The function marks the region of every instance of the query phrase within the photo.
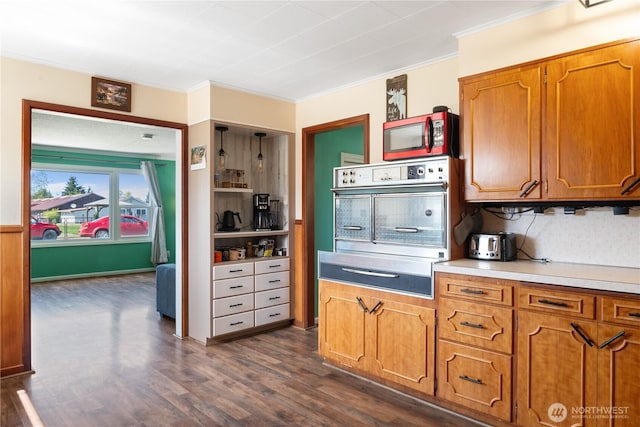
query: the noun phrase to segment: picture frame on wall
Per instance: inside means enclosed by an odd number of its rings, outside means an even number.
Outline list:
[[[386,80],[387,89],[386,90],[386,122],[407,118],[407,97],[408,93],[407,86],[407,75],[403,74]]]
[[[191,170],[198,170],[206,168],[206,146],[202,145],[191,147],[191,155],[190,164]]]
[[[97,77],[92,77],[91,92],[91,105],[95,107],[111,109],[120,111],[131,112],[131,103],[132,85],[128,83],[105,79]]]

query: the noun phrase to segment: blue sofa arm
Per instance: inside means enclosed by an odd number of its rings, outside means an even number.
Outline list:
[[[156,307],[161,316],[166,316],[175,319],[175,308],[176,304],[175,297],[176,290],[175,286],[175,272],[176,268],[175,264],[161,264],[156,267]]]

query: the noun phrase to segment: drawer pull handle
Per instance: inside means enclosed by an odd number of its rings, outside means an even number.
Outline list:
[[[607,340],[598,346],[599,349],[602,349],[615,341],[625,335],[625,331],[624,330],[617,333],[617,334]]]
[[[243,272],[243,269],[237,269],[233,270],[230,270],[230,274],[231,273]]]
[[[468,327],[470,327],[478,329],[484,329],[484,326],[481,324],[476,324],[465,321],[461,321],[463,322],[460,322],[460,325]]]
[[[459,378],[466,381],[481,385],[483,384],[481,380],[482,379],[478,379],[470,377],[466,375],[460,375]]]
[[[369,311],[368,309],[361,298],[360,297],[356,297],[357,301],[359,305],[362,309],[364,313],[367,313]]]
[[[244,323],[243,321],[239,321],[237,322],[233,322],[228,325],[233,326],[239,325]]]
[[[275,279],[277,280],[271,280],[267,283],[277,283],[281,281],[280,279]]]
[[[270,265],[269,268],[278,268],[282,266],[280,264],[276,264],[274,265]]]
[[[280,313],[273,313],[275,314],[270,314],[269,317],[273,317],[280,316]]]
[[[365,270],[356,269],[343,267],[341,270],[346,272],[363,275],[370,276],[388,278],[398,278],[401,277],[397,274],[395,274],[383,273]]]
[[[363,229],[363,227],[359,226],[348,225],[342,227],[343,230],[354,231],[359,231]]]
[[[543,304],[561,307],[569,307],[567,303],[561,302],[552,301],[544,299],[540,299],[539,301],[538,299],[538,303]]]
[[[242,285],[236,285],[234,286],[230,286],[230,289],[236,289],[241,288],[244,286]]]
[[[243,305],[243,303],[235,303],[237,304],[232,304],[228,306],[231,308],[238,307]]]
[[[472,289],[464,288],[459,291],[463,293],[478,295],[482,295],[486,293],[482,290]]]
[[[640,312],[634,312],[627,314],[632,317],[639,317],[640,319]]]
[[[593,346],[593,341],[588,338],[575,323],[570,323],[570,325],[575,332],[579,334],[581,338],[585,341],[585,343],[591,347]]]
[[[374,314],[382,304],[382,301],[378,301],[370,311],[370,314]]]
[[[274,297],[270,297],[269,300],[276,300],[281,298],[280,296],[276,296]]]

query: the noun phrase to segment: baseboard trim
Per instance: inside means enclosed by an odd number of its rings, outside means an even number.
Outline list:
[[[31,278],[31,283],[48,282],[53,281],[66,280],[86,278],[99,277],[133,274],[151,272],[155,272],[155,268],[144,268],[140,269],[135,269],[123,270],[100,272],[84,273],[68,275],[35,278]]]

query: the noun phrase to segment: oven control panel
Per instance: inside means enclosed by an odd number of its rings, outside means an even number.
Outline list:
[[[339,167],[334,169],[334,188],[348,188],[387,185],[419,184],[445,182],[449,182],[449,157],[440,157],[438,158],[428,158],[406,162],[388,162],[379,164]]]

